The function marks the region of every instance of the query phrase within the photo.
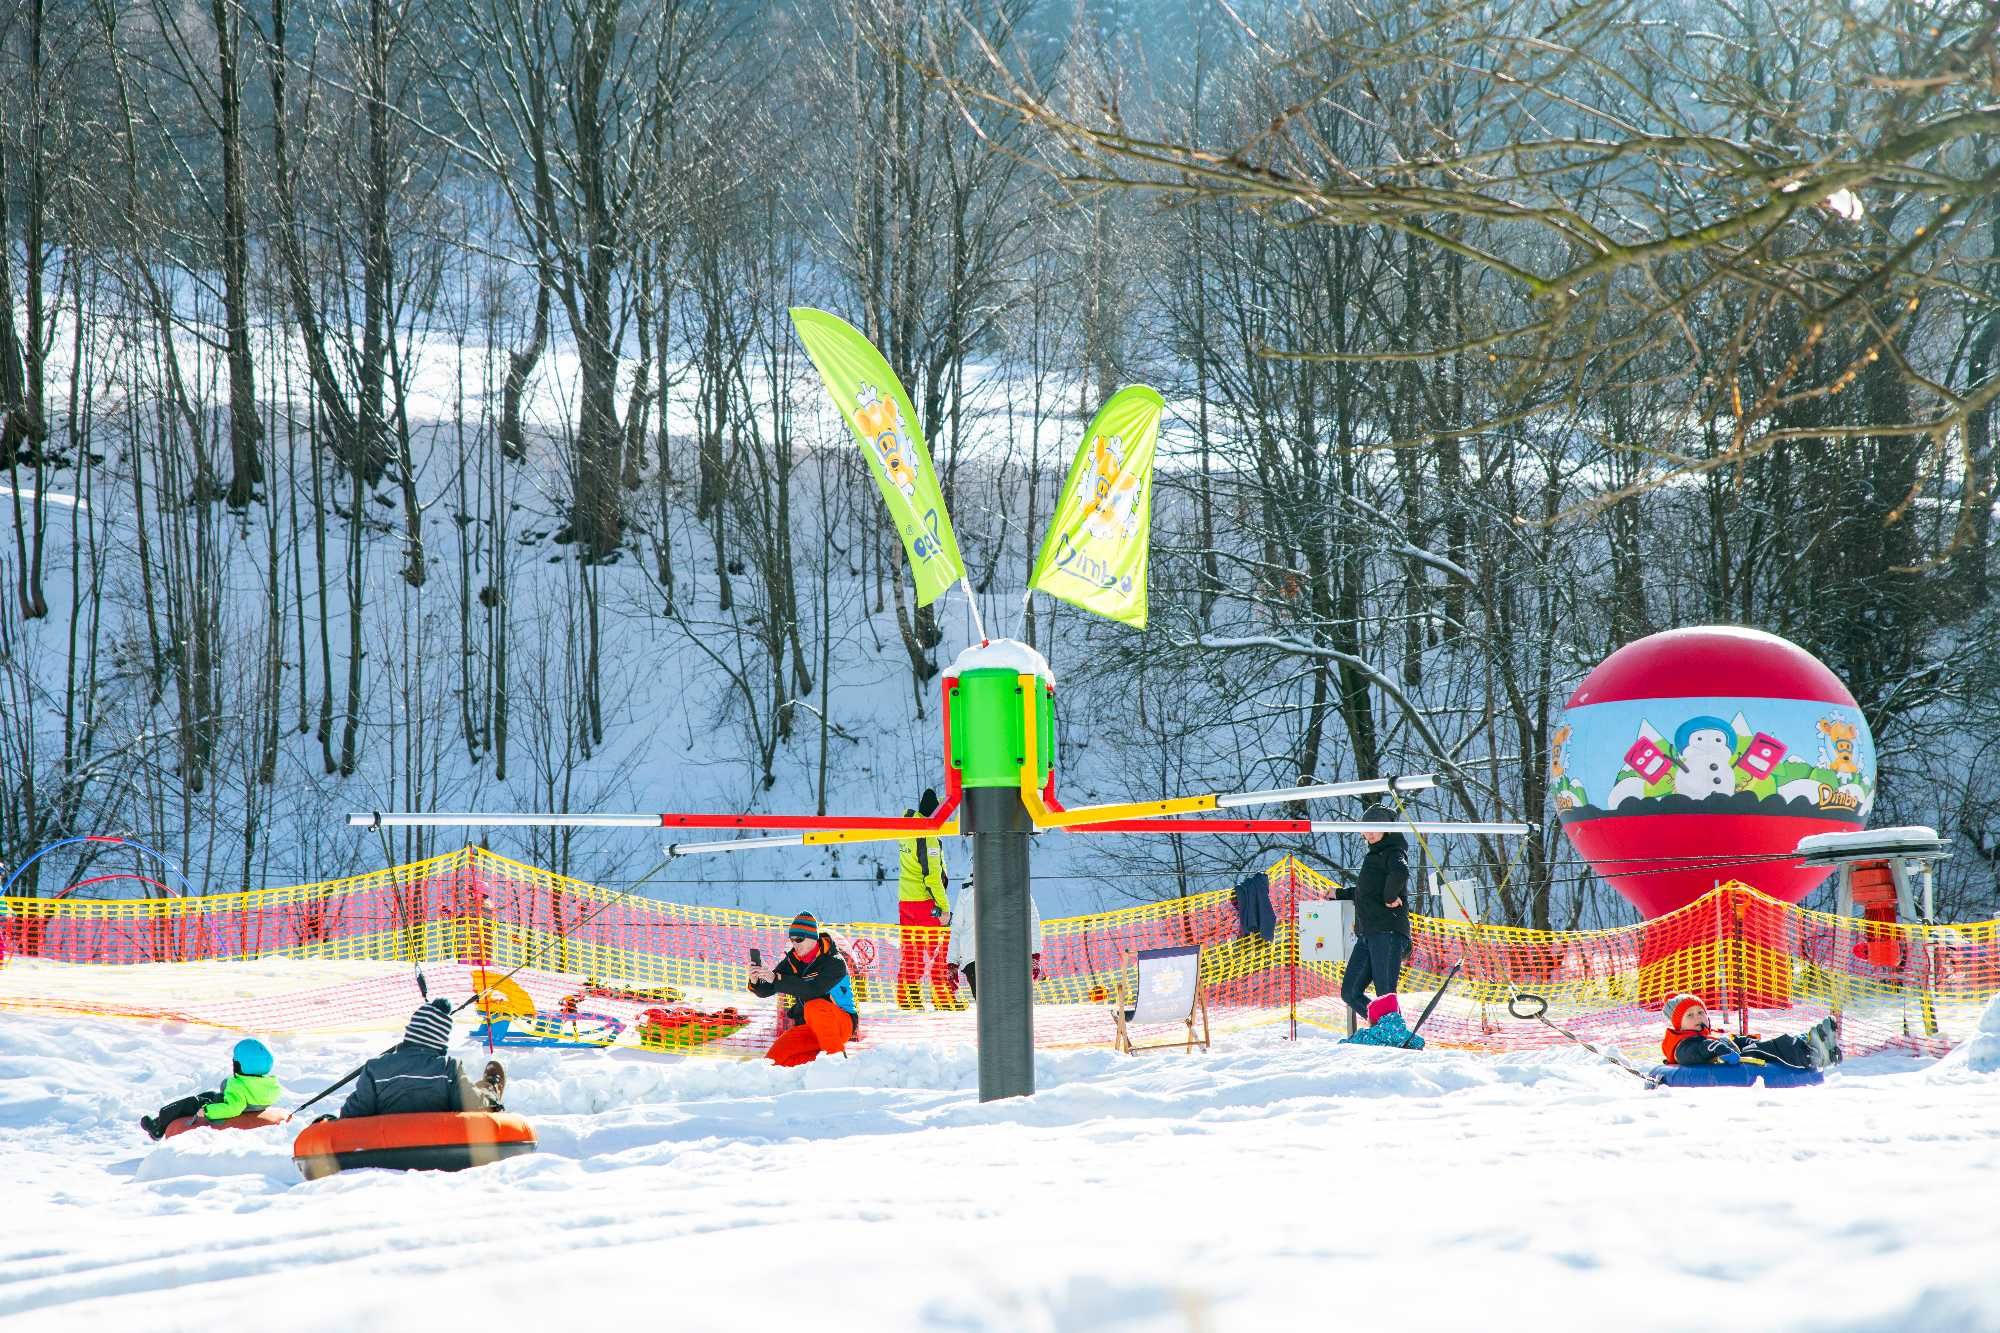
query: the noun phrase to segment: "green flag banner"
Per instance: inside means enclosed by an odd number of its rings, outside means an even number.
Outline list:
[[[856,435],[908,554],[920,606],[929,605],[965,572],[943,496],[910,399],[885,360],[858,330],[832,314],[803,306],[789,311],[799,336],[839,412]]]
[[[1092,420],[1065,482],[1063,490],[1028,585],[1112,620],[1143,628],[1147,618],[1147,584],[1152,476],[1163,398],[1147,385],[1127,386],[1107,401]]]

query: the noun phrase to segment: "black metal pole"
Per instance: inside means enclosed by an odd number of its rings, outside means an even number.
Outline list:
[[[1029,918],[1031,821],[1016,788],[983,787],[966,790],[962,815],[973,842],[979,1089],[981,1102],[1034,1094],[1032,985]]]

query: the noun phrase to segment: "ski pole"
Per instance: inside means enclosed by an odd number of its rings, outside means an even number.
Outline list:
[[[1421,1012],[1416,1023],[1411,1029],[1412,1038],[1416,1037],[1441,1000],[1452,981],[1459,973],[1463,965],[1463,959],[1458,959],[1450,968],[1436,991]]]
[[[1660,1085],[1660,1080],[1653,1075],[1640,1069],[1621,1055],[1605,1050],[1567,1030],[1546,1017],[1548,1002],[1545,997],[1516,989],[1509,983],[1509,989],[1513,992],[1507,1008],[1511,1015],[1523,1021],[1536,1020],[1592,1053],[1641,1079],[1649,1090]],[[1523,1012],[1523,1006],[1531,1003],[1535,1006],[1530,1012]]]

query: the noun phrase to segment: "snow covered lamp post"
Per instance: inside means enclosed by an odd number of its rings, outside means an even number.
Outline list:
[[[1034,1092],[1030,908],[1030,838],[1034,825],[1022,797],[1024,769],[1035,788],[1046,787],[1052,774],[1054,683],[1047,661],[1030,645],[1004,639],[972,646],[959,655],[943,682],[950,725],[948,760],[964,790],[960,825],[971,836],[978,903],[975,924],[980,989],[977,1018],[980,1100],[1030,1095]],[[1023,694],[1031,688],[1041,695],[1033,709],[1024,708]],[[1028,717],[1034,717],[1036,736],[1028,736]]]

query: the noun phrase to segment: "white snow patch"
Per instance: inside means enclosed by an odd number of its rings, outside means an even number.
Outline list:
[[[295,1329],[401,1328],[498,1320],[509,1327],[572,1328],[643,1313],[677,1329],[731,1328],[785,1317],[809,1299],[818,1328],[888,1330],[1256,1330],[1339,1308],[1344,1322],[1402,1328],[1671,1329],[1991,1327],[2000,1322],[2000,1215],[1989,1204],[2000,1144],[1988,1080],[1926,1078],[1920,1061],[1850,1060],[1821,1088],[1779,1091],[1652,1090],[1574,1048],[1501,1057],[1346,1047],[1321,1034],[1226,1038],[1207,1056],[1037,1053],[1035,1098],[981,1105],[970,1048],[887,1044],[799,1069],[633,1052],[508,1051],[510,1105],[537,1124],[541,1152],[457,1176],[363,1172],[302,1184],[289,1161],[290,1130],[202,1132],[149,1146],[133,1122],[163,1099],[213,1083],[226,1068],[227,1036],[156,1024],[11,1016],[0,1028],[0,1189],[10,1225],[0,1232],[0,1317],[11,1328],[212,1328],[250,1317]],[[290,1107],[373,1050],[380,1037],[273,1039]]]
[[[1056,683],[1052,669],[1043,655],[1032,646],[1013,639],[995,639],[970,646],[959,653],[947,674],[956,676],[968,670],[1001,668],[1020,673],[1032,673],[1051,684]]]
[[[2000,994],[1996,994],[1988,1003],[1980,1019],[1975,1035],[1939,1061],[1932,1071],[1934,1077],[1948,1081],[1961,1079],[1966,1075],[1985,1075],[2000,1074]]]
[[[1924,853],[1935,854],[1943,850],[1943,844],[1934,828],[1926,826],[1895,826],[1884,828],[1815,834],[1800,838],[1795,850],[1802,857],[1838,857],[1844,859],[1871,853],[1882,855]]]
[[[33,487],[13,487],[0,485],[0,498],[11,500],[17,498],[22,502],[31,504],[37,501],[64,506],[79,510],[89,510],[89,505],[77,495],[61,492],[39,492]]]

